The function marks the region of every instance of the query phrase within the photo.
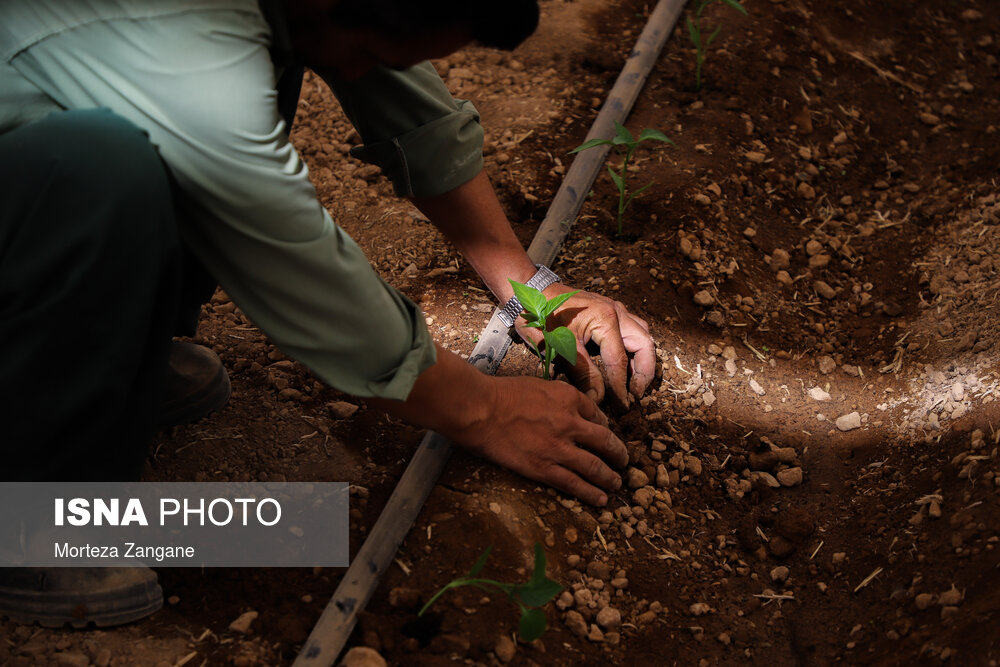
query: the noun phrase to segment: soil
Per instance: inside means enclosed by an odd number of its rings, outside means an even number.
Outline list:
[[[614,297],[650,322],[661,362],[657,380],[639,406],[614,418],[614,428],[630,448],[629,486],[598,511],[459,452],[455,455],[363,616],[350,644],[375,648],[390,664],[419,665],[929,664],[996,665],[1000,657],[1000,410],[998,165],[1000,161],[1000,5],[986,1],[748,0],[746,18],[720,2],[707,8],[703,22],[723,29],[706,55],[703,89],[693,90],[695,54],[682,21],[673,33],[626,126],[661,129],[677,146],[643,144],[629,176],[634,188],[653,183],[628,209],[622,237],[615,234],[617,195],[607,174],[600,176],[554,267],[569,283]],[[349,480],[352,485],[351,550],[357,551],[423,434],[328,388],[283,356],[221,291],[206,305],[197,341],[218,351],[233,378],[233,401],[217,415],[157,436],[144,477],[149,480]],[[527,244],[652,8],[641,0],[543,0],[540,32],[511,55],[473,48],[435,64],[456,95],[475,101],[487,132],[485,163],[520,238]],[[344,570],[166,570],[159,574],[169,604],[150,619],[117,630],[72,632],[0,624],[0,664],[290,665],[343,574]],[[435,339],[466,356],[495,305],[472,271],[408,202],[396,199],[377,171],[346,156],[357,139],[324,86],[308,76],[293,136],[325,204],[387,279],[421,304]],[[468,588],[449,593],[420,621],[415,609],[494,545],[484,573],[509,582],[528,578],[535,541],[548,553],[548,574],[567,588],[547,609],[549,628],[540,640],[516,643],[517,612],[505,599]],[[538,372],[530,353],[518,344],[500,369],[507,374]],[[259,614],[244,633],[229,625],[248,610]]]

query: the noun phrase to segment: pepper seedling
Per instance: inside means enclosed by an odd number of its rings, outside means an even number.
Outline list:
[[[622,157],[622,163],[620,172],[615,170],[611,165],[607,165],[607,170],[619,193],[619,198],[617,214],[617,236],[623,236],[623,220],[626,209],[636,197],[653,185],[651,182],[635,191],[630,192],[627,184],[629,164],[638,146],[648,140],[663,142],[676,146],[665,134],[658,130],[648,128],[643,130],[637,139],[628,129],[616,121],[614,125],[617,133],[613,139],[594,139],[587,141],[569,152],[573,154],[602,145],[610,145],[617,150]]]
[[[576,339],[573,333],[566,326],[560,326],[548,331],[546,320],[554,311],[571,297],[579,292],[579,290],[558,295],[549,300],[537,289],[509,279],[515,295],[529,317],[525,326],[540,329],[544,340],[544,350],[540,349],[535,343],[527,339],[524,340],[543,363],[543,378],[547,380],[551,379],[551,366],[557,354],[565,359],[572,365],[576,363],[577,356]]]
[[[722,27],[721,25],[717,26],[707,39],[703,39],[701,21],[704,10],[715,2],[722,2],[746,16],[747,10],[736,0],[694,0],[694,19],[686,16],[686,22],[690,39],[696,50],[695,91],[701,90],[702,84],[702,68],[707,55],[707,50],[719,33]]]
[[[527,582],[520,584],[510,584],[477,576],[484,567],[492,549],[492,545],[479,557],[468,574],[450,582],[438,591],[419,611],[418,616],[422,616],[433,604],[439,598],[450,589],[465,586],[472,586],[488,592],[499,591],[508,597],[520,610],[519,635],[527,643],[540,637],[546,629],[547,621],[545,613],[541,608],[563,590],[563,586],[545,576],[546,556],[541,546],[537,542],[534,546],[534,569],[531,577]]]

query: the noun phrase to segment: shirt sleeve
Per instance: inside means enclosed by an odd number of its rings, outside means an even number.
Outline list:
[[[332,220],[320,204],[301,160],[287,139],[277,111],[267,25],[257,11],[189,11],[141,20],[95,22],[48,37],[19,54],[11,63],[20,73],[66,108],[108,107],[146,130],[176,180],[179,227],[183,237],[233,299],[281,350],[304,364],[328,384],[354,395],[405,399],[420,372],[435,362],[435,350],[418,306],[380,279],[358,246]]]
[[[479,114],[471,102],[454,99],[432,65],[425,62],[402,71],[378,67],[356,81],[343,81],[332,72],[317,71],[338,97],[346,114],[358,131],[365,145],[352,149],[351,154],[366,162],[377,165],[392,182],[399,196],[431,196],[445,193],[470,180],[482,169],[483,131],[479,123]]]

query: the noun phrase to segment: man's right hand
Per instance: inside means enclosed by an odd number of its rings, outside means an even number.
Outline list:
[[[483,422],[455,435],[458,441],[472,451],[530,479],[544,483],[593,505],[607,505],[607,493],[621,488],[622,478],[612,467],[620,468],[628,464],[628,454],[623,442],[608,429],[608,420],[594,401],[567,383],[527,377],[492,378],[493,396],[489,401],[494,407]]]
[[[623,480],[613,468],[621,468],[628,463],[628,452],[621,440],[610,431],[607,419],[594,401],[569,384],[559,381],[546,381],[532,377],[494,377],[485,375],[450,351],[438,347],[436,363],[421,373],[406,400],[369,399],[370,403],[414,424],[433,429],[465,448],[528,478],[548,485],[591,504],[601,506],[607,504],[607,494],[620,488]]]

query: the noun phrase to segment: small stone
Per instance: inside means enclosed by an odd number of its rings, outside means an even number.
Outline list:
[[[626,474],[627,484],[628,488],[633,489],[637,489],[645,486],[649,484],[649,478],[643,471],[636,468],[629,468]]]
[[[837,418],[835,423],[838,429],[842,431],[848,431],[860,428],[861,424],[861,415],[856,411]]]
[[[167,597],[167,603],[172,606],[176,605],[180,603],[180,597],[175,595],[174,595]]]
[[[112,657],[111,650],[106,647],[99,650],[93,658],[94,666],[97,667],[109,667]]]
[[[771,488],[778,488],[782,485],[774,476],[767,472],[761,471],[755,471],[751,473],[751,479],[758,481]]]
[[[957,606],[961,604],[963,597],[962,592],[956,589],[953,584],[952,588],[942,593],[938,597],[938,604],[945,606]]]
[[[823,356],[818,359],[819,370],[823,374],[830,374],[836,369],[837,365],[835,361],[830,356]]]
[[[564,620],[566,626],[575,636],[583,637],[587,635],[588,629],[587,624],[582,615],[578,612],[574,610],[570,610],[566,612]]]
[[[701,616],[710,612],[712,608],[706,603],[702,602],[698,602],[693,604],[689,606],[689,611],[692,616]]]
[[[365,646],[355,646],[348,651],[340,663],[340,667],[387,667],[386,660],[375,649]]]
[[[963,384],[961,382],[957,382],[952,385],[951,389],[951,393],[953,400],[959,402],[964,400],[965,396],[965,392]]]
[[[822,242],[812,239],[807,242],[805,250],[808,256],[812,257],[822,252],[823,246]]]
[[[787,579],[789,575],[789,568],[786,566],[777,566],[771,570],[770,577],[773,582],[780,583],[784,583]]]
[[[516,645],[512,639],[506,635],[501,635],[498,639],[494,648],[494,652],[500,662],[505,664],[510,662],[515,657],[516,651]]]
[[[748,161],[759,164],[765,161],[766,157],[764,153],[756,151],[749,151],[744,154]]]
[[[940,119],[937,115],[927,112],[923,112],[919,114],[919,120],[926,125],[930,126],[934,126],[940,123]]]
[[[710,306],[715,303],[715,299],[709,291],[705,290],[701,290],[694,295],[694,300],[696,304],[705,307]]]
[[[812,387],[808,392],[809,397],[817,401],[831,401],[831,395],[824,390],[818,387]]]
[[[805,182],[800,182],[796,189],[797,194],[801,197],[805,199],[811,199],[815,198],[816,194],[815,189],[809,184]]]
[[[791,286],[794,282],[789,273],[784,270],[779,270],[775,275],[776,280],[780,283],[786,286]]]
[[[91,662],[88,656],[84,654],[76,652],[64,652],[57,653],[53,656],[55,664],[59,667],[89,667]]]
[[[243,613],[229,625],[229,629],[242,634],[246,634],[250,631],[250,627],[253,622],[259,615],[257,611],[252,611],[252,610]]]
[[[846,560],[846,552],[836,552],[832,554],[831,560],[834,566],[838,566],[843,564]]]
[[[749,381],[749,386],[754,393],[758,395],[765,395],[766,391],[754,378]]]
[[[609,606],[599,611],[596,618],[598,625],[605,630],[613,630],[619,628],[622,623],[621,611]]]
[[[327,407],[332,416],[337,419],[345,419],[350,417],[356,413],[359,409],[359,406],[353,404],[345,401],[334,401],[327,404]]]
[[[916,607],[920,610],[926,610],[933,602],[933,595],[928,593],[921,593],[916,596],[914,600]]]
[[[789,487],[795,486],[801,484],[803,480],[803,472],[801,467],[794,467],[777,472],[777,480],[784,486]]]
[[[600,643],[604,641],[604,634],[596,624],[591,624],[589,633],[587,635],[587,639],[591,641],[596,643]]]
[[[647,485],[636,490],[633,496],[634,502],[645,509],[648,509],[652,503],[655,497],[655,493],[652,488]]]
[[[769,265],[770,269],[773,271],[778,271],[786,268],[790,266],[790,256],[788,252],[782,248],[778,248],[773,251]]]
[[[716,397],[714,393],[710,390],[706,390],[702,395],[703,404],[706,408],[712,406],[716,401]]]
[[[727,359],[724,366],[727,373],[730,378],[736,375],[738,369],[735,361],[731,359]]]
[[[814,281],[814,288],[817,293],[825,299],[832,300],[836,295],[836,290],[827,283],[821,280]]]

